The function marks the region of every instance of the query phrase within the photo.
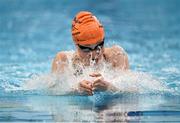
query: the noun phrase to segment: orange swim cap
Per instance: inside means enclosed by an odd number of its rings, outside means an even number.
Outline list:
[[[93,14],[89,12],[85,11],[82,11],[77,14],[72,22],[72,37],[75,43],[77,44],[84,45],[88,45],[95,44],[101,41],[103,41],[104,37],[104,30],[102,25],[101,24]]]

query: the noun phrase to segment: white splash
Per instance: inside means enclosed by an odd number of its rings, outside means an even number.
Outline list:
[[[70,57],[69,55],[68,60],[69,58],[69,63],[66,70],[62,73],[56,74],[52,74],[52,73],[44,75],[36,75],[31,77],[28,81],[24,82],[19,86],[21,87],[13,87],[9,86],[8,89],[5,87],[8,90],[22,90],[29,91],[38,90],[42,90],[48,93],[48,94],[57,95],[63,95],[68,94],[78,87],[78,83],[83,80],[86,80],[93,81],[94,78],[90,77],[89,74],[96,72],[101,73],[104,78],[107,81],[111,83],[117,88],[118,88],[118,92],[124,93],[122,92],[150,93],[168,92],[170,91],[168,87],[161,81],[148,74],[141,72],[134,72],[130,70],[126,71],[114,70],[111,66],[111,65],[104,62],[100,65],[98,66],[90,65],[90,66],[83,69],[83,74],[78,76],[74,76],[74,69],[72,65],[72,56]]]
[[[98,66],[99,67],[92,65],[83,69],[83,74],[78,76],[74,76],[74,69],[72,66],[72,62],[70,56],[69,58],[69,63],[67,69],[62,73],[57,74],[59,75],[52,74],[42,75],[33,77],[28,81],[24,83],[21,87],[24,90],[40,90],[42,89],[51,94],[56,95],[62,95],[70,93],[74,89],[78,87],[78,83],[83,80],[86,80],[93,81],[94,78],[93,78],[88,75],[94,72],[98,72],[101,73],[105,80],[111,83],[116,87],[117,87],[119,91],[117,92],[126,92],[147,93],[157,93],[161,92],[170,91],[166,85],[162,82],[150,75],[142,72],[134,72],[130,70],[126,71],[114,70],[111,66],[110,64],[104,63]]]

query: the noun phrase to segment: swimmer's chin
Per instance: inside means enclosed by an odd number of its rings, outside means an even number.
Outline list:
[[[91,59],[89,63],[89,65],[98,65],[100,63],[100,59]]]

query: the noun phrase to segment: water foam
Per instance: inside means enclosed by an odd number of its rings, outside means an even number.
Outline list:
[[[169,89],[164,83],[150,75],[146,73],[140,72],[126,71],[114,70],[111,66],[111,65],[104,62],[100,65],[99,66],[95,66],[93,60],[90,65],[90,66],[83,69],[83,74],[79,76],[74,76],[73,71],[74,73],[74,69],[71,64],[72,64],[71,58],[69,56],[69,61],[68,68],[63,72],[65,73],[61,73],[58,75],[54,75],[52,74],[39,76],[34,78],[30,80],[25,84],[23,88],[26,89],[46,89],[50,92],[54,94],[65,94],[69,92],[71,92],[72,88],[77,88],[78,82],[85,80],[93,81],[94,78],[93,78],[88,75],[93,72],[97,72],[101,73],[105,80],[111,83],[116,87],[117,87],[119,91],[117,92],[126,92],[147,93],[155,93],[171,91]]]
[[[124,93],[122,92],[139,93],[159,93],[168,92],[172,91],[165,84],[165,83],[146,73],[140,72],[135,72],[130,70],[126,71],[116,70],[113,69],[110,64],[103,62],[101,65],[95,66],[93,61],[90,66],[83,69],[83,74],[78,76],[74,76],[74,69],[72,65],[72,56],[68,56],[69,62],[67,68],[63,73],[55,74],[49,73],[51,74],[39,75],[35,75],[30,78],[30,79],[18,86],[16,86],[5,84],[4,88],[9,91],[16,90],[22,90],[27,91],[38,90],[42,90],[47,93],[49,94],[56,95],[63,95],[71,93],[73,89],[77,88],[80,81],[85,80],[93,81],[95,79],[91,77],[88,75],[95,72],[101,73],[105,80],[113,84],[118,89],[117,93],[119,92]]]

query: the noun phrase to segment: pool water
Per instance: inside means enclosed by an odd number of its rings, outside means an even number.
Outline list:
[[[57,0],[28,0],[24,1],[18,0],[1,0],[0,3],[0,122],[61,122],[81,122],[115,121],[132,122],[180,122],[180,40],[180,15],[179,0],[127,0],[105,0],[107,1],[100,0],[96,1],[64,0],[59,1]],[[128,55],[130,64],[130,69],[134,72],[133,76],[127,76],[122,79],[122,74],[118,76],[120,80],[127,82],[131,82],[135,81],[144,83],[135,86],[140,86],[141,93],[120,93],[116,94],[96,93],[92,96],[72,96],[64,95],[54,92],[50,94],[39,89],[35,90],[32,86],[25,90],[22,85],[27,82],[31,82],[37,87],[36,81],[46,81],[38,84],[38,88],[44,87],[47,80],[54,80],[47,75],[50,73],[52,60],[57,52],[65,50],[74,50],[75,48],[72,42],[71,33],[71,22],[75,14],[82,10],[86,10],[90,11],[96,15],[105,27],[106,35],[105,43],[107,47],[114,45],[119,45],[125,49]],[[125,85],[121,82],[121,86]]]

